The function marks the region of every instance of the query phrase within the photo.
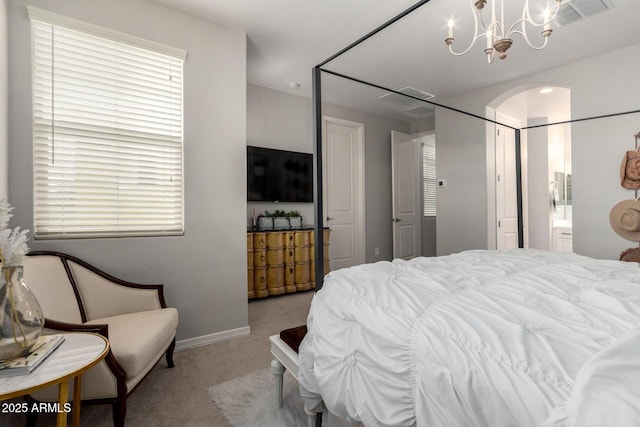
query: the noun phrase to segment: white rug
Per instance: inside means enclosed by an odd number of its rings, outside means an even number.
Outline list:
[[[275,387],[273,375],[268,368],[210,387],[208,391],[211,398],[220,409],[227,420],[235,427],[298,427],[307,425],[307,417],[305,413],[297,382],[288,374],[284,374],[283,399],[283,408],[275,408]]]

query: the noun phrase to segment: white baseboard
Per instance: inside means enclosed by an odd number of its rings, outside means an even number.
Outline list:
[[[224,340],[237,337],[249,335],[250,333],[250,326],[220,332],[198,337],[177,341],[176,344],[175,351],[179,351],[198,347]]]

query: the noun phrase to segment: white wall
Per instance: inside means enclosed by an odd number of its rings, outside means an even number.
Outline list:
[[[8,132],[7,128],[8,120],[8,37],[7,14],[7,5],[6,0],[0,0],[0,198],[8,194]]]
[[[529,198],[529,247],[538,249],[547,250],[551,249],[551,217],[550,194],[550,177],[553,173],[549,171],[550,156],[549,151],[549,127],[533,128],[527,131],[528,141],[528,186],[527,190]],[[540,125],[548,123],[547,118],[530,119],[527,125],[531,126]]]
[[[633,148],[633,134],[638,132],[639,113],[610,118],[574,123],[571,127],[573,183],[573,219],[574,251],[581,254],[604,258],[617,258],[621,250],[635,245],[617,236],[610,227],[608,217],[611,207],[619,201],[633,197],[633,193],[620,187],[618,180],[619,166],[625,151]],[[438,193],[438,255],[486,246],[486,173],[483,162],[477,160],[484,158],[486,126],[482,120],[464,117],[454,112],[437,109],[436,116],[438,167],[447,171],[447,188]],[[572,119],[576,119],[639,109],[640,80],[636,77],[640,65],[640,43],[595,57],[535,74],[503,84],[442,102],[469,111],[480,112],[498,96],[516,87],[533,82],[554,82],[571,90]]]
[[[332,104],[323,103],[323,115],[361,123],[364,123],[365,155],[365,255],[366,262],[392,259],[392,226],[391,173],[391,146],[390,139],[391,129],[409,133],[409,123],[364,112]],[[313,153],[313,122],[312,105],[310,99],[249,84],[248,88],[247,125],[247,144],[252,145]],[[296,209],[302,212],[305,223],[313,224],[313,205],[297,204],[249,203],[247,215],[248,222],[254,206],[259,211],[278,209]],[[380,248],[380,255],[375,255],[375,247]]]
[[[116,276],[133,281],[164,284],[167,304],[177,307],[180,313],[179,340],[247,327],[245,214],[246,208],[246,35],[242,32],[223,28],[201,19],[146,0],[90,0],[76,1],[54,0],[15,0],[10,3],[10,62],[9,117],[10,153],[9,192],[16,220],[25,228],[33,228],[32,197],[31,92],[30,25],[25,11],[28,4],[95,24],[187,50],[188,56],[185,64],[184,113],[185,235],[180,237],[32,241],[31,248],[58,250],[78,256]]]

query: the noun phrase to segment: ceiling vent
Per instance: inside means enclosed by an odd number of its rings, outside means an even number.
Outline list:
[[[408,96],[405,96],[395,92],[391,92],[379,97],[378,99],[387,102],[392,103],[396,105],[403,106],[408,106],[412,104],[416,101],[416,98],[423,100],[426,100],[434,97],[434,95],[411,87],[406,87],[397,91]]]
[[[610,0],[569,0],[562,3],[554,21],[557,26],[561,27],[584,18],[588,17],[607,10],[613,8],[615,4]]]

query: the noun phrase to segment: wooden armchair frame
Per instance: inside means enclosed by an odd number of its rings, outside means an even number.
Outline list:
[[[84,261],[71,255],[54,251],[32,251],[28,256],[54,256],[59,258],[63,266],[73,290],[83,323],[89,320],[76,282],[69,265],[70,261],[79,265],[113,283],[125,287],[157,291],[158,302],[162,308],[167,308],[164,296],[162,284],[141,284],[130,282],[114,277]],[[126,414],[126,399],[137,387],[142,381],[141,379],[132,390],[127,393],[126,378],[126,373],[118,362],[110,349],[104,360],[116,379],[117,396],[114,398],[83,400],[83,404],[112,404],[113,421],[115,427],[124,427]],[[45,318],[45,328],[65,332],[88,332],[97,333],[108,339],[108,324],[81,324],[61,322],[53,319]],[[174,368],[173,355],[175,347],[175,336],[164,353],[169,368]],[[37,414],[29,414],[26,425],[35,425]],[[32,398],[28,397],[32,401],[36,401]]]

